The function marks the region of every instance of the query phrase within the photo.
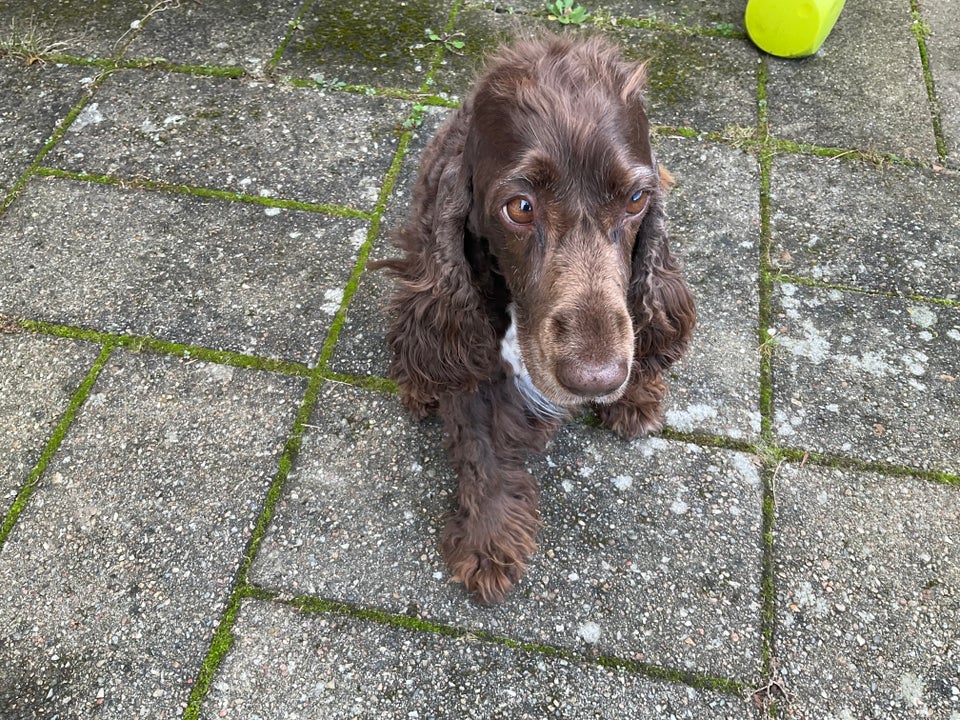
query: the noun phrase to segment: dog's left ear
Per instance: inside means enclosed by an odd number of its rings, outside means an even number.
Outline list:
[[[665,370],[685,352],[696,321],[695,302],[670,250],[666,229],[664,207],[666,193],[674,183],[673,177],[666,169],[659,167],[660,186],[651,199],[651,206],[640,227],[635,244],[630,285],[630,303],[637,329],[637,362],[654,372]]]

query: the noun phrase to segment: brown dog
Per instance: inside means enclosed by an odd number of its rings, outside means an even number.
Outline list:
[[[471,94],[440,129],[424,153],[410,219],[395,238],[403,256],[383,263],[397,279],[388,340],[393,356],[389,374],[399,383],[404,404],[420,416],[437,410],[445,422],[448,456],[459,477],[458,508],[448,517],[440,549],[455,578],[484,603],[499,601],[524,573],[539,526],[537,481],[523,468],[527,451],[540,451],[570,409],[591,405],[603,423],[627,438],[660,428],[665,370],[684,353],[695,322],[694,301],[669,251],[664,221],[664,192],[670,178],[653,156],[643,98],[644,67],[624,61],[615,48],[598,39],[576,40],[548,36],[502,49],[490,61]]]

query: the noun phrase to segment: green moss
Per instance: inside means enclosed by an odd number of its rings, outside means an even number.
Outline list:
[[[109,74],[111,70],[106,70],[97,76],[88,88],[87,94],[68,112],[66,116],[54,130],[50,138],[41,149],[30,166],[17,180],[0,203],[0,215],[4,212],[14,200],[30,178],[41,164],[44,158],[48,153],[62,138],[69,127],[74,121]]]
[[[724,41],[687,32],[664,31],[650,32],[626,32],[620,28],[620,40],[626,55],[632,59],[647,61],[647,74],[650,100],[653,106],[685,107],[702,94],[705,83],[737,78],[750,71],[727,57],[724,51]]]
[[[236,67],[227,67],[200,65],[181,65],[172,63],[163,58],[140,58],[129,60],[119,60],[113,65],[119,69],[136,69],[159,70],[203,77],[211,77],[237,79],[244,78],[247,74],[244,69]]]
[[[25,508],[48,465],[57,451],[72,423],[113,351],[114,344],[108,341],[102,346],[100,354],[71,398],[67,408],[54,430],[31,473],[17,495],[10,509],[0,525],[0,550],[3,547],[18,518]]]
[[[335,217],[368,220],[372,219],[370,213],[343,206],[309,203],[301,201],[271,198],[226,191],[148,180],[140,178],[128,179],[115,176],[73,172],[50,167],[41,166],[36,168],[37,175],[88,182],[166,192],[171,192],[204,198],[242,202],[291,210],[296,210],[321,213]]]
[[[922,16],[919,0],[911,0],[911,5],[913,21],[912,27],[918,46],[931,115],[936,145],[940,162],[945,162],[948,150],[942,126],[942,115],[934,84],[934,80],[929,61],[929,55],[926,44],[926,39],[931,35],[931,29]]]
[[[183,716],[184,720],[195,720],[199,717],[201,706],[218,668],[232,647],[234,638],[232,630],[244,598],[253,597],[263,599],[271,596],[248,585],[247,575],[272,520],[290,472],[302,445],[303,434],[315,407],[324,381],[319,372],[314,371],[281,456],[276,473],[265,498],[237,575],[237,579],[223,615],[219,623],[209,650],[195,681]]]
[[[719,15],[714,15],[709,26],[682,25],[668,22],[658,19],[655,15],[644,18],[617,18],[617,24],[621,26],[673,33],[680,35],[693,36],[716,37],[734,39],[746,39],[746,34],[738,29]]]
[[[303,364],[254,356],[223,350],[218,350],[168,341],[156,338],[132,335],[120,335],[35,320],[25,319],[17,321],[21,327],[32,332],[84,341],[118,346],[133,352],[146,352],[169,355],[244,368],[278,373],[299,377],[309,376],[313,372]]]
[[[956,300],[912,294],[906,294],[894,291],[887,291],[846,285],[839,283],[830,283],[803,276],[798,276],[786,273],[775,273],[771,271],[772,279],[777,282],[787,283],[809,287],[855,293],[865,295],[910,301],[950,308],[960,308],[960,301]]]
[[[446,18],[436,14],[436,4],[427,0],[408,0],[402,3],[375,3],[370,0],[361,0],[349,3],[316,1],[301,22],[303,28],[292,36],[289,47],[305,60],[321,69],[327,64],[370,68],[372,77],[382,72],[406,69],[416,62],[429,63],[433,52],[423,33],[429,28],[439,28],[444,25]]]
[[[560,659],[572,663],[624,670],[651,678],[678,682],[699,689],[710,690],[739,696],[743,694],[743,685],[736,681],[665,668],[639,661],[609,656],[587,657],[573,651],[549,645],[521,641],[480,630],[475,630],[431,622],[408,614],[397,614],[373,608],[364,608],[337,601],[326,600],[310,596],[300,596],[292,599],[276,601],[308,614],[330,614],[366,622],[371,622],[413,632],[420,632],[452,638],[468,637],[473,640],[533,654]]]
[[[339,309],[334,319],[317,363],[318,369],[324,373],[335,349],[338,338],[346,319],[347,308],[358,287],[362,273],[365,269],[373,242],[379,231],[380,221],[401,170],[403,158],[408,150],[411,139],[411,131],[402,134],[395,154],[379,194],[371,224],[366,238],[358,254],[358,258],[344,291],[344,296]]]

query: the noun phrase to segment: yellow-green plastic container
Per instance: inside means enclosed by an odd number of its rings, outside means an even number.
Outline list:
[[[745,13],[745,25],[750,38],[762,50],[781,57],[796,58],[811,55],[819,49],[831,31],[844,5],[845,0],[748,0]]]

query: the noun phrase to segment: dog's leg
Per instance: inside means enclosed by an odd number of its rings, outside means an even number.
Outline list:
[[[630,439],[660,430],[663,424],[661,404],[668,388],[659,371],[647,372],[635,371],[623,396],[617,401],[608,405],[595,405],[594,410],[604,426],[613,430],[626,439]]]
[[[455,580],[461,582],[483,604],[498,603],[525,573],[529,556],[536,550],[536,536],[540,523],[537,482],[523,467],[526,450],[540,450],[556,426],[549,426],[527,418],[511,382],[484,383],[476,393],[446,396],[441,401],[440,411],[445,423],[448,456],[459,480],[456,510],[448,517],[441,538],[441,552]]]

